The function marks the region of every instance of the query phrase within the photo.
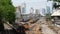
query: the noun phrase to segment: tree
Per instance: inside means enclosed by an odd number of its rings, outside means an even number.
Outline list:
[[[54,9],[55,7],[55,9],[60,7],[60,3],[59,5],[60,1],[60,0],[52,0],[55,2],[53,6]],[[57,3],[56,2],[58,2],[58,6]]]
[[[47,13],[46,16],[46,18],[51,19],[51,14]]]
[[[46,14],[46,19],[51,20],[51,13],[49,12],[47,13]]]
[[[1,3],[0,3],[2,7],[1,10],[2,8],[2,15],[3,13],[2,17],[6,19],[5,20],[9,21],[11,23],[15,21],[15,7],[12,5],[11,0],[1,0]]]
[[[52,0],[55,1],[60,2],[60,0]]]
[[[0,23],[3,23],[4,18],[5,20],[10,22],[10,23],[15,21],[15,12],[14,14],[15,10],[15,9],[11,2],[11,0],[0,0]],[[0,26],[0,28],[1,28],[1,27]]]

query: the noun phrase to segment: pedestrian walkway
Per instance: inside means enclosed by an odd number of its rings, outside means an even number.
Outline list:
[[[42,33],[45,34],[57,34],[57,33],[53,31],[53,30],[48,27],[48,25],[43,24],[42,27]]]

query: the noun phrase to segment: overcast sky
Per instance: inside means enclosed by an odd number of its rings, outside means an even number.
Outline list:
[[[30,13],[28,12],[30,9],[30,7],[32,7],[36,9],[39,9],[41,12],[41,8],[46,8],[46,5],[49,6],[53,5],[50,3],[52,2],[48,2],[47,4],[47,0],[12,0],[12,2],[15,7],[19,6],[23,3],[26,3],[26,7],[27,5],[26,9],[29,9],[25,12]]]
[[[37,4],[37,5],[40,6],[40,4],[41,4],[43,7],[47,0],[12,0],[14,6],[16,7],[16,6],[19,6],[21,4],[24,3],[24,2],[28,4],[31,4],[32,6]],[[39,4],[39,3],[41,3]],[[39,5],[38,4],[39,4]]]

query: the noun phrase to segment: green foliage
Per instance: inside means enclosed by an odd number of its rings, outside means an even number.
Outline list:
[[[5,20],[10,21],[14,21],[15,19],[15,7],[12,5],[11,0],[0,0],[0,18],[1,20],[5,18]]]
[[[51,13],[46,13],[46,18],[50,20],[51,20]]]
[[[60,0],[52,0],[55,1],[60,2]]]

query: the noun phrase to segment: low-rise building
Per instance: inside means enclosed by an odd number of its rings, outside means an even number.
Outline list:
[[[57,10],[53,12],[51,16],[52,16],[52,19],[54,19],[54,23],[60,25],[60,9],[57,9]]]

